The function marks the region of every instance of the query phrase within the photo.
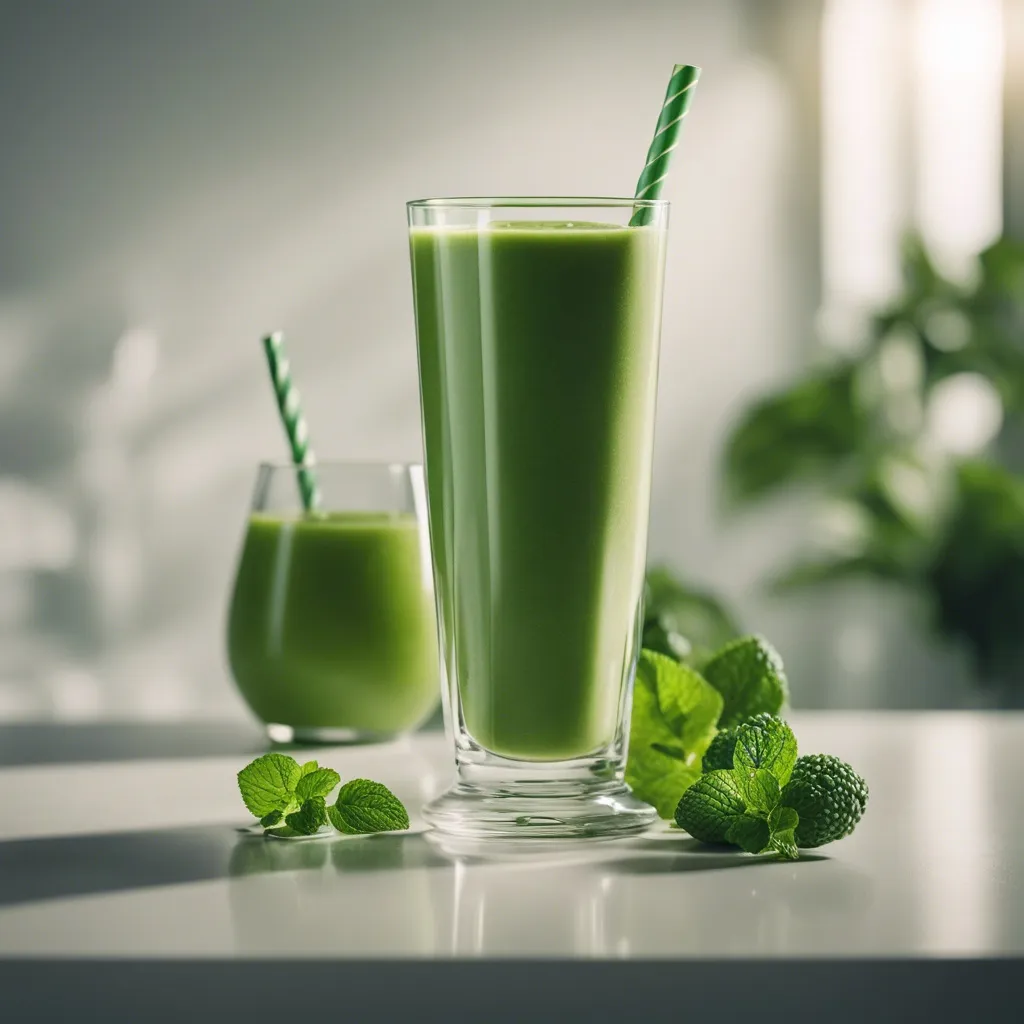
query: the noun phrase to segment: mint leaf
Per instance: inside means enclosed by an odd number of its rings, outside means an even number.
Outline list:
[[[652,746],[638,743],[630,749],[625,778],[636,797],[654,807],[661,818],[667,819],[673,814],[681,796],[700,778],[700,771],[676,757],[666,754]]]
[[[669,727],[662,714],[657,698],[655,678],[652,672],[638,668],[634,687],[629,750],[625,778],[637,797],[655,807],[661,818],[671,817],[682,794],[699,776],[698,765],[686,762],[686,752],[682,750],[679,739]],[[641,655],[641,666],[646,659],[647,651]]]
[[[662,716],[672,733],[677,736],[687,754],[702,755],[713,739],[722,709],[722,698],[695,669],[655,652],[642,651],[637,672],[652,682]]]
[[[304,801],[298,811],[288,814],[285,819],[287,826],[300,835],[313,835],[324,825],[328,822],[327,812],[323,796],[314,796]]]
[[[775,809],[781,798],[781,788],[777,779],[767,769],[736,767],[732,771],[739,792],[749,811],[759,812],[765,816]]]
[[[765,769],[772,773],[782,787],[788,782],[797,758],[797,741],[790,726],[778,717],[767,714],[760,714],[736,727],[736,741],[733,753],[733,764],[736,769]]]
[[[799,860],[799,854],[795,839],[795,834],[794,829],[788,829],[776,832],[772,832],[769,846],[780,855],[783,859],[795,860]]]
[[[717,770],[702,775],[683,793],[675,811],[675,823],[699,841],[709,843],[722,843],[727,841],[728,832],[737,819],[744,815],[746,807],[730,770]]]
[[[768,819],[769,826],[773,832],[779,831],[794,830],[799,823],[799,816],[796,811],[792,808],[784,806],[777,806],[770,813]]]
[[[749,853],[760,853],[770,849],[787,858],[796,859],[794,831],[798,819],[791,808],[776,806],[771,810],[759,812],[752,807],[748,809],[738,786],[736,772],[722,769],[706,773],[683,794],[676,811],[676,824],[698,840],[709,843],[729,843],[739,846]],[[778,799],[778,781],[765,769],[754,769],[751,782],[766,792],[758,791],[758,798],[765,804]]]
[[[278,810],[275,810],[270,812],[262,818],[260,820],[260,825],[267,828],[277,825],[281,821],[283,816],[282,811]]]
[[[780,656],[765,638],[758,636],[740,637],[720,649],[703,667],[703,676],[723,697],[723,707],[719,727],[726,728],[738,724],[745,719],[764,712],[775,714],[781,709],[787,697],[787,685]]]
[[[634,686],[626,780],[638,798],[654,806],[662,818],[671,819],[682,794],[700,777],[702,755],[714,736],[716,719],[721,707],[721,698],[699,674],[663,655],[646,650],[641,653]]]
[[[330,821],[338,831],[348,834],[365,834],[408,829],[410,824],[407,810],[394,794],[382,784],[363,779],[349,781],[341,787],[335,804],[326,810]]]
[[[315,760],[311,760],[304,763],[301,767],[301,773],[303,777],[319,769],[318,762]]]
[[[326,768],[314,768],[300,778],[295,790],[295,795],[298,800],[304,801],[314,797],[326,798],[340,781],[340,775],[332,769]],[[317,762],[309,762],[315,765]]]
[[[785,859],[795,860],[800,859],[795,838],[795,830],[799,822],[799,816],[794,809],[786,806],[779,805],[772,810],[767,819],[771,835],[770,840],[770,847]]]
[[[237,778],[242,798],[248,810],[256,817],[261,819],[275,811],[284,812],[291,807],[296,786],[301,776],[301,770],[294,758],[278,753],[270,753],[257,758],[238,773]]]
[[[726,837],[727,841],[742,848],[748,853],[757,854],[768,848],[770,841],[770,830],[768,824],[765,820],[749,815],[744,815],[735,819],[728,831]]]

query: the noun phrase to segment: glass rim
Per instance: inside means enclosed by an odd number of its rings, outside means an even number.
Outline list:
[[[620,197],[552,196],[500,196],[496,197],[463,197],[427,198],[408,201],[406,207],[412,209],[484,209],[507,208],[624,208],[664,209],[670,207],[670,201],[662,199],[641,199]]]
[[[319,468],[363,470],[368,469],[385,470],[389,472],[410,470],[422,468],[422,462],[394,460],[350,459],[318,459],[311,462],[296,463],[292,461],[276,460],[261,460],[257,462],[257,469],[261,471],[297,471],[303,469],[315,472]]]

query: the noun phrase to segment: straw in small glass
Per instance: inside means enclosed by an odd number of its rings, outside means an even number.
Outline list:
[[[291,379],[290,364],[284,350],[284,340],[281,332],[275,332],[264,337],[263,342],[277,405],[290,447],[293,462],[297,468],[297,477],[303,508],[308,512],[316,509],[321,501],[315,474],[311,467],[315,464],[315,456],[310,445],[307,424],[301,409],[299,394]]]

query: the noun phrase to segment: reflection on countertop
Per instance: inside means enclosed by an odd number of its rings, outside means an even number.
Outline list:
[[[1015,782],[1024,766],[1024,716],[969,714],[806,714],[793,716],[806,750],[831,750],[860,767],[872,787],[868,813],[854,835],[792,863],[701,845],[666,824],[635,838],[581,843],[457,842],[426,831],[417,811],[449,779],[451,754],[442,736],[422,735],[393,744],[332,749],[314,754],[346,777],[385,779],[411,810],[409,833],[290,842],[250,833],[233,778],[248,755],[0,767],[11,810],[0,822],[0,954],[208,957],[548,957],[609,958],[1006,956],[1024,954],[1024,796]],[[942,835],[951,799],[958,809],[957,834]]]
[[[237,951],[244,955],[362,955],[469,957],[536,956],[606,957],[700,955],[712,947],[739,954],[783,955],[813,937],[808,933],[842,922],[851,942],[871,905],[871,883],[862,873],[841,866],[823,880],[820,871],[827,858],[809,854],[800,865],[785,865],[723,849],[711,849],[666,829],[655,837],[538,849],[537,844],[452,843],[431,833],[291,843],[254,838],[240,839],[232,853],[230,899]],[[726,884],[705,882],[707,874],[730,874]],[[281,873],[271,884],[253,877]],[[337,874],[360,876],[338,885]],[[739,879],[740,869],[750,874],[750,882]]]

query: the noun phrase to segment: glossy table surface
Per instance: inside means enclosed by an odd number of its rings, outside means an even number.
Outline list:
[[[269,958],[821,958],[996,958],[1024,954],[1024,715],[959,713],[804,713],[791,716],[803,752],[832,752],[853,763],[870,782],[869,811],[854,835],[791,864],[703,848],[677,831],[661,827],[639,838],[591,844],[452,847],[422,828],[418,807],[448,781],[450,758],[442,735],[424,734],[386,746],[319,749],[314,755],[346,777],[373,777],[390,785],[411,809],[410,833],[289,843],[243,834],[248,821],[233,776],[260,749],[256,735],[213,726],[173,729],[128,726],[89,730],[5,726],[0,731],[0,779],[5,805],[0,822],[0,957]]]

